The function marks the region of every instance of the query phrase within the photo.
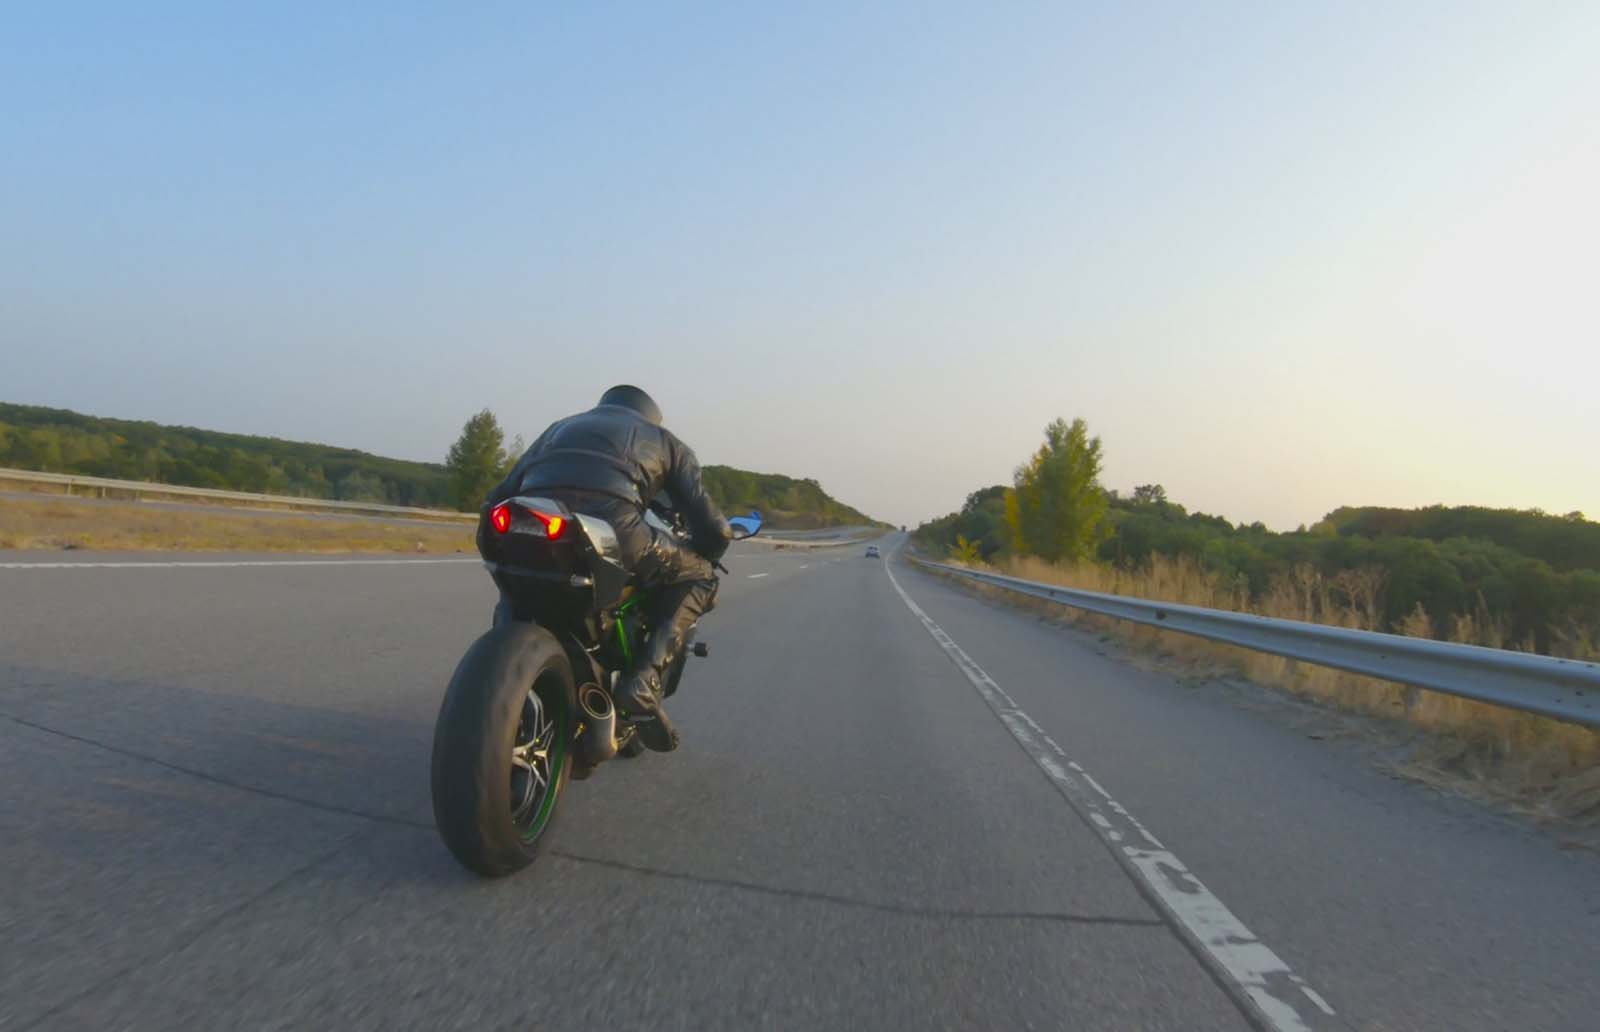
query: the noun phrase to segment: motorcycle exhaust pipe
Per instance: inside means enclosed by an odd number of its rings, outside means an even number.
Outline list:
[[[578,699],[583,718],[583,727],[579,742],[580,754],[591,767],[614,758],[618,750],[616,735],[616,710],[609,695],[595,684],[589,684],[579,688]]]

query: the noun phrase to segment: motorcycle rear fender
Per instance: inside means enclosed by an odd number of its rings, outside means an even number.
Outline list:
[[[494,506],[484,505],[478,525],[478,548],[490,572],[504,592],[528,602],[548,603],[557,595],[579,615],[601,611],[616,603],[630,577],[622,564],[620,547],[614,528],[601,518],[573,512],[563,501],[536,496],[518,496],[501,503],[513,506],[513,520],[507,532],[498,532],[490,527],[489,516]],[[519,511],[562,515],[577,532],[564,534],[560,541],[545,539],[540,523],[514,515]],[[555,620],[562,604],[518,607],[533,610],[547,621]]]

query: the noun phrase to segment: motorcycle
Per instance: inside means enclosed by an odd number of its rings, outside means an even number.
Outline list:
[[[644,748],[632,726],[619,721],[611,693],[650,640],[649,593],[631,585],[614,529],[607,522],[545,497],[516,497],[483,509],[477,533],[478,549],[502,594],[491,628],[471,645],[450,679],[435,726],[431,764],[431,792],[436,825],[447,848],[466,868],[489,878],[509,875],[532,863],[549,832],[565,789],[614,757],[636,757]],[[662,682],[665,697],[675,692],[690,654],[704,658],[709,650],[691,628]],[[686,540],[680,516],[659,498],[646,513],[646,522]],[[755,511],[728,519],[737,541],[759,533],[763,518]]]

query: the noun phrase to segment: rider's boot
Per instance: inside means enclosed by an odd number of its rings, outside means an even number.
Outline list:
[[[678,747],[678,736],[663,708],[663,677],[684,647],[689,631],[700,617],[714,606],[717,582],[713,579],[706,581],[686,581],[666,587],[658,597],[660,622],[653,632],[645,654],[639,657],[635,669],[620,682],[613,694],[615,702],[622,714],[634,724],[643,743],[653,751],[668,752]]]
[[[612,694],[620,716],[634,727],[642,743],[649,749],[659,752],[670,752],[678,747],[679,736],[661,704],[660,678],[650,666],[642,666],[636,672],[620,680]]]

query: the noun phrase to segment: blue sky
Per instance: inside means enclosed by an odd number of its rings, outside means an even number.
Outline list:
[[[469,414],[487,405],[527,437],[621,378],[651,389],[703,460],[818,477],[836,495],[881,517],[911,523],[957,506],[967,490],[1008,479],[1054,416],[1084,416],[1104,440],[1109,486],[1158,481],[1189,506],[1287,528],[1342,504],[1484,503],[1600,513],[1599,295],[1600,7],[1591,4],[1151,5],[536,5],[408,7],[389,5],[41,5],[8,16],[0,94],[0,398],[439,459]]]

